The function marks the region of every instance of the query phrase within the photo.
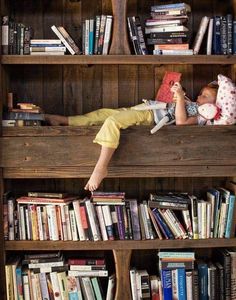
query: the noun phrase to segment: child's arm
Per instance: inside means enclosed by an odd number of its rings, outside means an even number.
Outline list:
[[[188,117],[185,104],[185,95],[181,85],[179,83],[175,83],[171,89],[174,94],[174,101],[176,102],[175,113],[176,125],[189,125],[198,124],[197,116],[194,116]]]

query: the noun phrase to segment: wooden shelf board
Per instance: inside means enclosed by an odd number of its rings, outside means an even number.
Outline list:
[[[51,64],[64,65],[68,64],[71,65],[82,64],[86,65],[91,64],[103,64],[101,65],[110,64],[155,64],[212,64],[236,64],[236,56],[231,55],[191,55],[189,56],[183,55],[174,56],[166,55],[104,55],[105,56],[99,55],[88,56],[86,55],[79,55],[51,56],[42,56],[20,55],[3,55],[1,58],[1,63],[5,65],[16,64]]]
[[[135,241],[101,241],[97,242],[87,241],[83,242],[67,241],[5,241],[5,250],[10,251],[25,251],[34,250],[38,251],[51,250],[63,250],[67,251],[72,250],[88,250],[92,251],[103,250],[126,250],[130,249],[134,250],[151,249],[171,249],[194,248],[203,248],[236,247],[236,238],[231,239],[212,239],[190,240],[157,240]]]
[[[115,166],[111,164],[108,174],[107,178],[144,178],[167,177],[223,177],[227,174],[228,177],[233,177],[236,173],[236,166],[172,166],[174,165],[165,166]],[[94,166],[88,167],[78,166],[80,167],[43,167],[27,168],[22,167],[14,168],[3,168],[3,179],[20,179],[33,178],[37,179],[44,178],[89,178],[93,170]]]

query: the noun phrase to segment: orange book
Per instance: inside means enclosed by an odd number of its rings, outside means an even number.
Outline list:
[[[187,43],[183,43],[185,44],[158,44],[154,45],[154,49],[157,50],[185,50],[189,49],[189,44]]]

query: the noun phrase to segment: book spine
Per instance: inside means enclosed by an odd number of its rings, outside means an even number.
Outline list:
[[[227,53],[227,23],[226,16],[221,16],[220,33],[221,52],[221,54],[226,55]]]
[[[198,205],[197,206],[198,201],[196,197],[195,196],[191,196],[191,212],[192,218],[193,234],[193,239],[197,239],[199,238],[198,221],[198,213],[197,209]]]
[[[2,19],[2,27],[1,25],[2,33],[2,37],[1,41],[2,45],[2,54],[5,55],[9,54],[9,16],[3,16]]]
[[[228,14],[226,15],[227,27],[227,54],[229,54],[229,55],[233,53],[233,18],[232,14]]]
[[[80,205],[79,200],[77,200],[72,202],[75,214],[76,221],[78,233],[79,233],[79,237],[80,241],[85,241],[86,239],[84,230],[82,224],[80,209]]]
[[[98,218],[100,228],[102,236],[102,240],[105,241],[109,240],[108,239],[107,230],[106,232],[106,227],[104,219],[102,210],[102,206],[101,205],[97,205],[99,206],[96,206],[96,211]]]
[[[231,237],[231,232],[233,221],[234,210],[236,209],[235,206],[235,195],[230,194],[232,195],[230,195],[229,203],[227,219],[226,226],[225,234],[225,238],[229,238]],[[234,235],[232,236],[233,238],[234,236]]]
[[[106,20],[105,32],[104,37],[104,41],[102,53],[103,55],[107,55],[108,53],[109,45],[111,36],[111,32],[112,26],[113,17],[109,15],[107,15]]]
[[[103,52],[104,37],[105,31],[106,19],[106,15],[101,15],[100,30],[99,34],[98,47],[97,54],[101,55]]]
[[[71,54],[74,55],[76,53],[66,40],[58,29],[54,24],[53,26],[51,26],[52,31],[53,31],[62,42],[66,47]]]
[[[189,300],[193,300],[193,271],[186,271],[186,287],[187,299]]]
[[[44,273],[39,273],[39,278],[41,290],[42,295],[42,299],[50,299],[49,296],[47,285],[47,283],[46,274]]]
[[[141,54],[143,55],[147,55],[148,53],[144,37],[143,31],[141,25],[140,19],[139,16],[135,16],[134,19],[134,23],[137,28],[137,33],[138,41],[140,46]]]
[[[100,30],[101,16],[99,15],[98,14],[95,18],[95,32],[94,47],[94,53],[95,55],[98,54],[98,46],[99,34]]]
[[[198,54],[203,40],[204,35],[206,31],[209,20],[209,17],[205,16],[201,19],[201,20],[197,34],[195,38],[193,46],[193,50],[194,54]]]
[[[208,298],[208,271],[207,264],[205,263],[199,263],[198,266],[199,285],[199,299],[202,300],[207,300]]]
[[[69,210],[69,215],[71,227],[72,239],[73,241],[77,241],[79,240],[78,235],[76,224],[76,219],[74,210]]]
[[[122,206],[118,205],[116,205],[115,208],[117,215],[118,226],[119,238],[120,240],[124,240],[125,239],[125,235],[124,220],[123,211]]]
[[[136,240],[141,240],[140,224],[139,223],[138,209],[137,200],[130,200],[130,209],[131,217],[132,227],[133,239]]]
[[[172,289],[171,274],[171,270],[161,270],[161,276],[163,291],[163,295],[165,300],[172,300]]]
[[[94,241],[98,241],[101,240],[101,236],[99,231],[98,224],[97,222],[95,213],[93,204],[89,201],[91,200],[86,200],[85,202],[87,213],[88,213],[89,221]]]
[[[50,274],[51,284],[52,282],[52,287],[53,291],[54,299],[61,300],[62,300],[61,294],[60,291],[59,283],[58,279],[57,274],[56,272],[51,272]]]
[[[67,228],[65,214],[64,206],[59,206],[59,208],[61,212],[61,219],[62,229],[64,241],[67,241],[68,239]]]
[[[186,289],[186,277],[185,270],[186,269],[180,268],[178,269],[177,270],[177,276],[178,292],[178,299],[185,300],[187,300]]]
[[[220,32],[221,24],[221,20],[220,16],[214,16],[213,31],[213,54],[221,54],[221,30]]]
[[[212,17],[209,21],[208,29],[207,42],[207,49],[206,53],[207,55],[211,55],[212,53],[212,49],[213,33],[213,24],[214,20]]]
[[[94,51],[94,19],[90,19],[89,22],[89,55],[92,55]]]

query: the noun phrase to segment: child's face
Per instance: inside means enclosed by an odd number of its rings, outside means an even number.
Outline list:
[[[198,97],[196,102],[200,105],[207,103],[209,103],[214,104],[216,100],[216,94],[217,94],[216,90],[210,87],[204,87]]]

